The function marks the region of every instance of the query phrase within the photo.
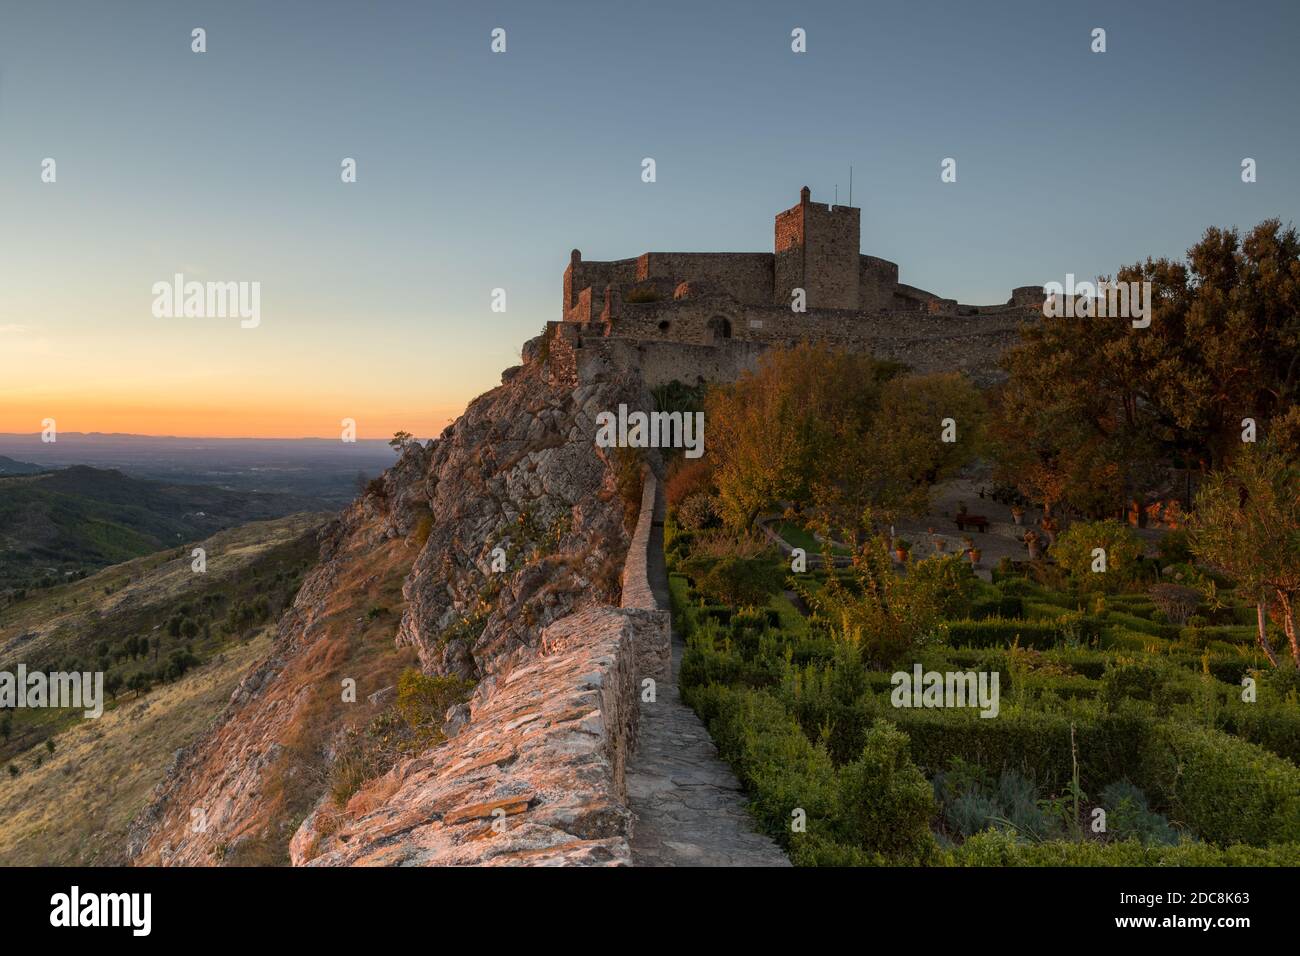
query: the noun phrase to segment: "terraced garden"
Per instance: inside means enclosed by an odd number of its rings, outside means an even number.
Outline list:
[[[747,790],[757,824],[782,844],[799,865],[1300,865],[1300,682],[1281,629],[1268,625],[1280,666],[1271,667],[1256,639],[1255,606],[1237,597],[1229,580],[1213,581],[1215,601],[1198,600],[1180,625],[1162,607],[1169,581],[1203,575],[1189,564],[1157,560],[1119,587],[1103,589],[1043,561],[999,565],[991,583],[977,579],[961,556],[937,556],[896,569],[879,541],[867,545],[850,568],[795,573],[773,550],[726,555],[707,532],[681,530],[670,511],[665,540],[675,625],[688,642],[680,679],[684,699],[698,712]],[[996,718],[983,717],[976,708],[894,706],[894,673],[922,671],[996,674],[1001,700]],[[923,590],[936,605],[927,616],[918,597]]]

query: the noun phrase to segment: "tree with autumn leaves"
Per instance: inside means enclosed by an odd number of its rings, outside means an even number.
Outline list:
[[[795,503],[828,532],[858,537],[899,514],[924,511],[930,487],[954,475],[976,453],[981,441],[984,405],[979,392],[959,375],[904,375],[900,366],[823,346],[807,344],[765,352],[757,370],[729,385],[711,389],[707,399],[709,453],[724,517],[730,526],[746,529],[760,513],[786,501]],[[951,419],[950,441],[945,441],[944,419]]]
[[[1297,634],[1296,612],[1300,597],[1300,465],[1294,455],[1271,444],[1251,446],[1238,455],[1230,467],[1211,476],[1199,492],[1190,524],[1190,545],[1198,559],[1232,577],[1240,594],[1257,605],[1258,644],[1275,667],[1279,665],[1278,655],[1268,640],[1266,626],[1270,601],[1290,645],[1293,666],[1300,667],[1300,638]]]
[[[1119,513],[1129,501],[1141,506],[1176,474],[1183,474],[1188,499],[1193,482],[1229,464],[1243,446],[1244,419],[1252,419],[1260,439],[1270,433],[1279,446],[1300,449],[1300,235],[1270,219],[1241,237],[1235,230],[1210,228],[1183,261],[1150,260],[1119,270],[1118,281],[1152,283],[1152,313],[1149,328],[1134,328],[1130,319],[1118,317],[1051,318],[1025,325],[1021,343],[1003,358],[1009,380],[994,393],[993,432],[1000,474],[1048,511],[1061,503],[1096,518]]]

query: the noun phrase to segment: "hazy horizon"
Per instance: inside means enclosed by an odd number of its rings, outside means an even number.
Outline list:
[[[299,435],[287,436],[277,435],[263,436],[233,435],[229,436],[157,434],[135,432],[71,431],[59,431],[58,440],[63,441],[71,437],[135,438],[157,440],[186,441],[273,442],[314,441],[340,443],[340,438],[321,435]],[[32,439],[41,445],[41,432],[0,432],[0,441],[7,439]],[[387,445],[389,440],[382,438],[357,438],[355,444]],[[422,438],[415,436],[421,443],[433,438]]]

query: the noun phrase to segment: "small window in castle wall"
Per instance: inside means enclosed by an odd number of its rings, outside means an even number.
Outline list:
[[[749,328],[754,329],[761,329],[763,326],[763,321],[760,319],[749,319]]]
[[[670,322],[667,320],[663,320],[658,323],[658,327],[659,331],[666,333],[670,328]]]

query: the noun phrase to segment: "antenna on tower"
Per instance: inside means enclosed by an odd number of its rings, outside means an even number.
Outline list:
[[[850,163],[849,170],[849,194],[848,203],[849,207],[852,207],[852,193],[853,171],[852,165]]]
[[[838,184],[836,184],[835,187],[835,205],[838,205]]]

